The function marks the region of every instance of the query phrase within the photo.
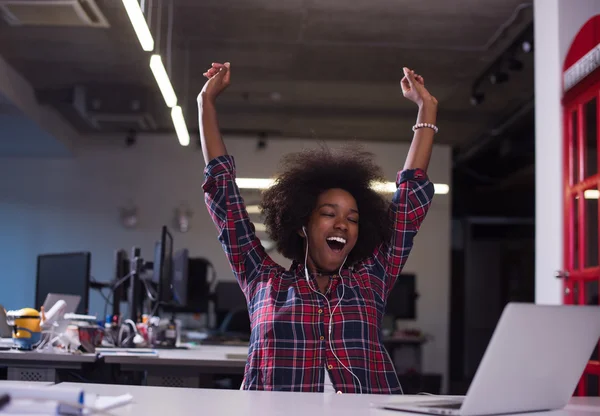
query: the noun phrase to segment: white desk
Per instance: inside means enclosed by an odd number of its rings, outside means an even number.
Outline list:
[[[26,386],[30,385],[35,386],[50,386],[56,384],[52,382],[36,381],[24,381],[4,380],[0,380],[0,388],[2,385],[21,386]]]
[[[136,415],[176,415],[180,416],[204,414],[209,415],[273,416],[277,415],[292,416],[316,416],[320,415],[333,416],[367,415],[375,416],[398,415],[402,413],[380,409],[376,406],[389,402],[408,401],[425,401],[440,400],[439,397],[424,396],[376,395],[363,395],[323,393],[302,393],[196,389],[137,386],[107,385],[71,383],[62,383],[47,388],[78,387],[89,393],[112,396],[128,393],[133,396],[133,403],[120,408],[111,410],[112,414],[123,416]],[[563,415],[568,416],[590,416],[594,412],[600,412],[600,398],[574,398],[568,409],[563,411],[528,414],[535,416]]]
[[[200,345],[186,349],[156,349],[158,355],[127,353],[116,353],[110,350],[99,349],[98,353],[105,364],[119,365],[121,371],[145,372],[148,385],[174,387],[191,387],[208,386],[212,384],[212,378],[214,374],[232,375],[243,375],[248,353],[248,347],[232,346],[204,346]]]
[[[211,383],[213,374],[236,375],[243,375],[248,353],[248,347],[231,346],[201,346],[193,346],[189,349],[157,349],[158,355],[153,356],[146,354],[124,353],[105,352],[101,348],[94,354],[55,354],[13,350],[7,351],[0,351],[0,367],[8,368],[8,379],[15,380],[56,381],[56,373],[57,369],[81,370],[85,364],[112,365],[118,366],[120,370],[146,373],[148,383],[152,385],[182,387],[197,387],[205,383]]]
[[[80,354],[44,353],[32,351],[8,350],[10,351],[0,351],[0,363],[14,362],[27,363],[52,362],[53,363],[91,363],[95,362],[97,358],[96,354]]]
[[[4,367],[8,369],[8,380],[37,381],[55,382],[56,378],[56,369],[65,369],[80,370],[84,364],[92,364],[96,362],[97,358],[97,354],[64,354],[42,353],[34,351],[30,351],[9,350],[7,351],[0,351],[0,367]]]
[[[161,366],[192,367],[196,368],[215,367],[226,369],[232,368],[243,370],[247,359],[248,351],[248,347],[230,346],[199,346],[188,349],[156,349],[157,356],[142,354],[136,355],[134,349],[132,353],[114,353],[109,349],[99,349],[98,352],[107,364],[117,364],[141,366],[145,368],[149,366]]]

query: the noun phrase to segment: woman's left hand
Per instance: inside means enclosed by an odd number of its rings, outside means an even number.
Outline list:
[[[403,70],[405,75],[401,81],[401,85],[404,97],[416,103],[420,107],[424,105],[437,107],[438,102],[436,98],[430,94],[424,85],[424,80],[422,76],[414,73],[414,71],[404,67]]]

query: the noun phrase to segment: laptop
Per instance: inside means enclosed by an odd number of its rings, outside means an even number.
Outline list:
[[[63,294],[52,293],[48,293],[46,297],[43,305],[45,312],[48,312],[54,305],[57,301],[61,300],[65,301],[66,305],[63,314],[67,314],[69,313],[74,314],[78,307],[81,300],[81,296],[77,295]]]
[[[459,399],[396,403],[383,404],[385,409],[437,415],[463,416],[503,414],[555,410],[564,408],[572,396],[586,366],[600,337],[600,306],[550,305],[540,305],[520,303],[508,303],[502,314],[466,395]]]

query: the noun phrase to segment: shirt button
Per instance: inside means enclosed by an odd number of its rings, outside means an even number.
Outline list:
[[[331,365],[328,365],[328,369],[331,369],[329,370],[333,369],[333,365],[329,364]]]
[[[323,312],[322,308],[321,310],[320,308],[318,311],[319,314],[322,314]]]
[[[320,336],[320,339],[321,341],[324,340],[324,336]]]

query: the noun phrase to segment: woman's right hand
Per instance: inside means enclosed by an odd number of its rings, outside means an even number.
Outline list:
[[[216,99],[230,84],[230,62],[223,63],[225,64],[217,63],[212,63],[212,66],[203,75],[208,79],[198,97],[198,101],[203,100],[208,100],[214,103]]]

